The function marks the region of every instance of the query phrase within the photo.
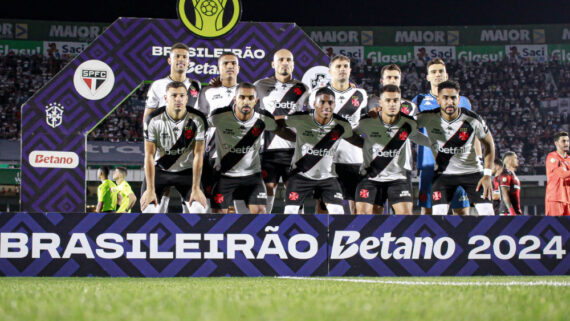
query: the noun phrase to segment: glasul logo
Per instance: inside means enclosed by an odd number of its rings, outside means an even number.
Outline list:
[[[221,37],[230,32],[237,24],[241,17],[241,4],[239,0],[179,0],[177,8],[178,16],[187,29],[199,37],[210,39]]]
[[[115,79],[113,71],[106,63],[98,60],[88,60],[79,65],[74,74],[74,86],[78,93],[83,97],[90,100],[99,100],[107,96],[112,90],[114,85]]]

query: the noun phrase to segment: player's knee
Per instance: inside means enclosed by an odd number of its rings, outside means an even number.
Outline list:
[[[447,215],[449,207],[449,205],[447,204],[439,204],[437,205],[433,205],[432,208],[432,215]]]
[[[298,205],[286,205],[284,209],[284,214],[298,214],[300,206]]]
[[[333,215],[344,214],[344,209],[342,205],[334,204],[327,204],[328,213]]]
[[[479,204],[475,204],[475,206],[477,210],[479,216],[490,216],[495,215],[492,203],[477,203]]]

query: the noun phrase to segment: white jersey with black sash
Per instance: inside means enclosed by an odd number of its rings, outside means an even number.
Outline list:
[[[362,89],[349,87],[351,88],[344,91],[339,91],[333,88],[332,85],[327,86],[335,93],[335,106],[334,113],[348,121],[354,129],[358,125],[363,109],[365,112],[368,101],[366,92]],[[338,151],[335,156],[334,163],[351,164],[363,164],[362,149],[343,140],[340,144]],[[319,88],[313,90],[309,99],[309,103],[312,109],[314,105],[316,93]]]
[[[209,124],[216,127],[215,136],[215,143],[217,156],[214,168],[223,175],[233,177],[240,177],[252,175],[261,172],[261,168],[259,151],[261,146],[261,138],[264,131],[273,131],[277,129],[277,125],[272,115],[266,111],[254,112],[252,117],[248,120],[243,122],[237,119],[234,113],[234,105],[223,108],[220,108],[212,112],[208,119]]]
[[[412,167],[412,154],[410,138],[418,134],[416,120],[410,117],[401,112],[397,120],[394,124],[387,124],[383,122],[381,117],[374,118],[367,116],[362,117],[359,124],[353,131],[364,139],[363,152],[364,161],[361,170],[361,174],[371,180],[381,182],[388,182],[407,178],[407,171],[411,171]]]
[[[166,107],[161,107],[152,111],[145,120],[146,127],[144,131],[145,140],[156,144],[155,165],[164,171],[173,172],[177,172],[192,168],[194,156],[194,146],[196,141],[203,141],[208,126],[205,116],[199,111],[187,106],[187,114],[180,120],[176,121],[171,118],[166,111]]]
[[[340,144],[343,138],[347,138],[352,136],[352,128],[349,122],[343,118],[334,114],[330,121],[324,125],[319,124],[314,117],[314,111],[308,111],[306,112],[298,112],[291,115],[287,116],[286,121],[287,126],[296,129],[296,135],[295,150],[292,162],[292,174],[299,174],[309,179],[318,180],[337,177],[334,165],[334,156],[337,152]]]
[[[216,110],[230,105],[235,97],[236,90],[238,85],[236,84],[235,86],[229,87],[220,86],[216,87],[209,86],[203,89],[200,94],[198,104],[198,109],[207,116]],[[206,143],[205,156],[212,158],[216,158],[217,156],[214,145],[214,137],[215,127],[210,127],[206,135]]]
[[[474,138],[484,139],[490,131],[483,119],[476,113],[465,108],[459,108],[459,116],[452,121],[448,121],[441,117],[440,108],[422,112],[417,115],[417,119],[418,127],[425,127],[426,131],[431,143],[431,148],[432,152],[435,157],[435,165],[434,170],[435,174],[457,175],[470,174],[483,171],[483,167],[478,160],[475,152],[474,143]]]
[[[145,105],[146,108],[155,109],[166,105],[165,94],[166,96],[166,89],[167,85],[173,81],[168,75],[167,77],[160,79],[154,81],[151,85],[148,91],[146,100]],[[188,91],[188,101],[187,106],[197,109],[198,98],[200,93],[201,87],[200,83],[187,77],[183,82],[186,87]]]
[[[299,111],[303,111],[305,103],[310,93],[307,86],[300,81],[293,79],[287,82],[281,82],[273,76],[255,82],[257,96],[259,99],[259,109],[267,111],[275,116],[285,116]],[[287,151],[294,149],[294,143],[284,139],[270,132],[264,133],[264,151]]]

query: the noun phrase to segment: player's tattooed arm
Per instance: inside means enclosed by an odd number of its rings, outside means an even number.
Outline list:
[[[351,137],[347,138],[345,138],[346,141],[358,147],[362,148],[364,143],[364,139],[359,135],[357,133],[353,132],[353,134]]]
[[[275,130],[275,134],[284,139],[290,141],[295,142],[296,140],[296,134],[294,131],[287,127],[284,117],[279,119],[274,119],[277,124],[277,129]]]
[[[193,168],[192,189],[191,194],[189,200],[189,204],[192,204],[193,201],[197,201],[199,203],[204,207],[208,206],[207,205],[206,198],[203,192],[200,187],[203,163],[203,159],[205,146],[205,140],[195,141],[194,151]]]
[[[490,172],[492,167],[494,163],[495,155],[495,147],[494,143],[493,138],[490,132],[482,139],[479,140],[484,148],[484,163],[486,171]],[[487,199],[492,200],[492,180],[490,175],[485,175],[479,180],[476,191],[479,191],[482,186],[483,188],[483,198]]]

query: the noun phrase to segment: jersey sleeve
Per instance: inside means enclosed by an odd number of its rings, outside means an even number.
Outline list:
[[[419,112],[416,116],[416,120],[417,126],[419,128],[424,128],[428,120],[428,114]]]
[[[480,117],[478,117],[474,123],[474,127],[476,136],[480,139],[484,139],[489,133],[489,129],[485,121]]]
[[[549,154],[546,159],[546,173],[548,178],[552,177],[554,178],[565,179],[570,178],[570,171],[567,171],[566,168],[561,166],[561,164],[560,160],[554,157],[553,155]]]
[[[268,131],[275,131],[277,128],[277,124],[273,116],[268,111],[264,110],[262,110],[261,113],[261,118],[262,120],[265,124],[265,129]]]
[[[344,134],[343,132],[342,138],[349,138],[353,136],[353,132],[351,124],[348,122],[343,121],[341,123],[344,128]]]
[[[156,122],[152,119],[148,121],[148,122],[146,130],[144,132],[144,137],[145,141],[154,142],[156,142],[157,135],[156,134]]]
[[[499,177],[498,182],[499,180],[499,186],[502,187],[511,187],[511,182],[512,178],[511,175],[505,174],[507,173],[502,173]]]
[[[209,103],[206,98],[206,93],[208,88],[206,88],[201,90],[199,95],[197,104],[196,109],[197,109],[203,113],[204,115],[208,116],[210,111],[210,107]]]
[[[153,82],[147,93],[147,98],[145,103],[145,107],[153,109],[159,107],[158,105],[160,100],[159,99],[156,88],[156,82]]]
[[[298,114],[293,114],[286,116],[285,121],[286,126],[288,127],[297,128],[299,125],[300,121],[303,116]]]
[[[306,110],[308,110],[308,100],[311,93],[311,92],[307,86],[303,84],[303,85],[305,88],[306,89],[302,96],[299,99],[296,108],[295,112],[300,112]],[[307,108],[304,107],[307,106]]]
[[[205,118],[199,117],[197,117],[194,119],[197,126],[195,140],[197,141],[201,141],[205,140],[205,135],[207,128],[207,121]]]

